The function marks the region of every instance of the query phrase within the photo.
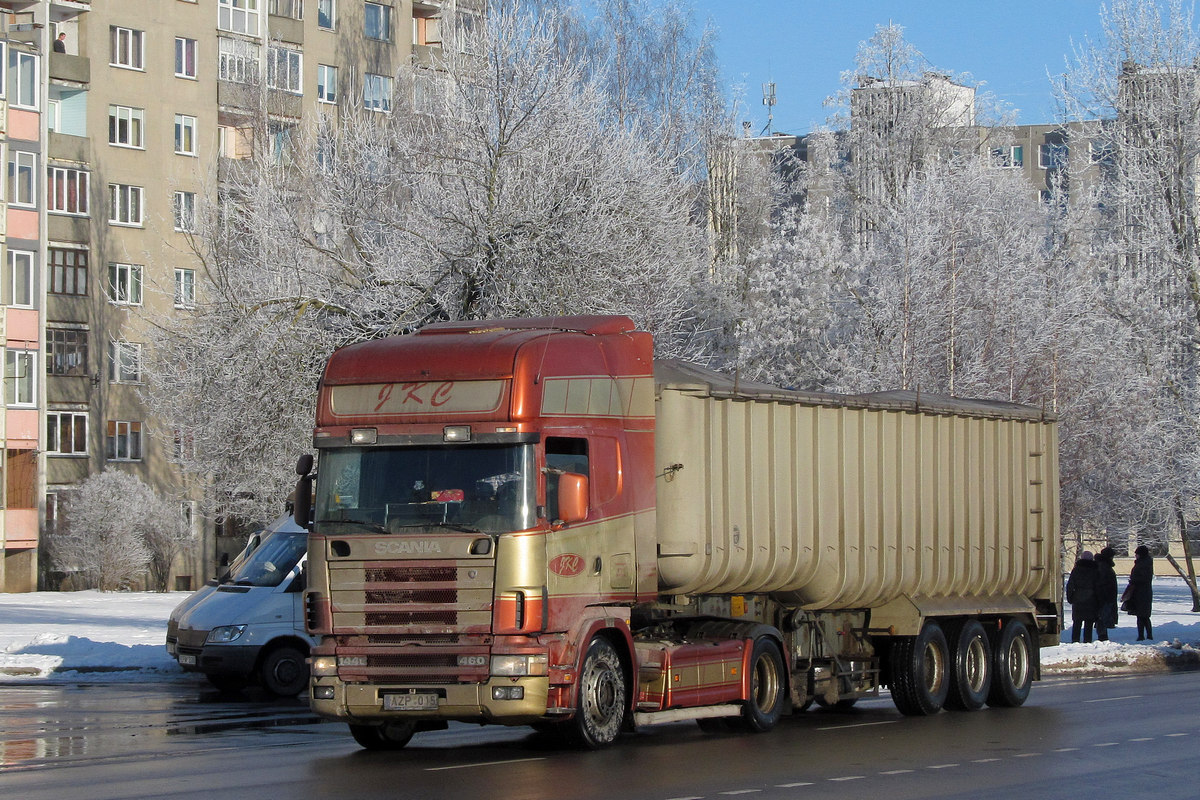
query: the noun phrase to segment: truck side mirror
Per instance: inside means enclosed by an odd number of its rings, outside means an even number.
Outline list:
[[[588,515],[588,476],[576,473],[560,473],[558,477],[558,519],[565,523],[571,523],[585,521]]]
[[[298,526],[308,530],[312,507],[312,486],[313,482],[311,474],[313,459],[311,454],[305,453],[297,461],[296,472],[300,476],[295,489],[293,504],[293,519]]]

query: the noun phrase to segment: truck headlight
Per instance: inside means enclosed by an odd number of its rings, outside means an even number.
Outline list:
[[[336,676],[337,672],[337,659],[332,656],[318,656],[311,659],[311,675],[321,677]]]
[[[246,624],[238,625],[220,626],[213,629],[209,632],[205,642],[210,644],[229,643],[238,639],[245,632]]]
[[[495,676],[508,677],[543,676],[548,674],[548,657],[545,653],[535,655],[492,655],[491,660],[491,674]]]

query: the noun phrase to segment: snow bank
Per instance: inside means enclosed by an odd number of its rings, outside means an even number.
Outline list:
[[[189,595],[185,593],[105,593],[87,591],[58,593],[0,594],[0,680],[84,680],[92,681],[195,680],[197,676],[184,673],[166,653],[164,645],[167,619],[174,607]],[[1155,637],[1152,642],[1136,643],[1133,619],[1122,613],[1118,627],[1110,632],[1110,643],[1064,644],[1041,651],[1044,674],[1100,674],[1116,671],[1144,671],[1200,668],[1200,614],[1191,612],[1190,594],[1180,578],[1156,578],[1153,622]]]

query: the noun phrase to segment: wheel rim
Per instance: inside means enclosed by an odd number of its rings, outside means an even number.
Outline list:
[[[1008,676],[1012,686],[1019,689],[1025,685],[1028,679],[1029,671],[1029,654],[1022,637],[1014,636],[1009,645],[1007,662]]]
[[[289,658],[282,658],[274,665],[273,674],[276,681],[282,686],[290,686],[300,679],[301,671],[301,665],[293,659]]]
[[[923,658],[923,667],[925,687],[927,693],[931,696],[935,696],[940,693],[946,679],[946,669],[945,652],[934,642],[927,642],[924,649]]]
[[[972,638],[967,649],[965,661],[965,677],[967,685],[972,693],[981,693],[985,686],[988,673],[988,654],[982,639],[978,636]]]
[[[764,653],[756,662],[752,682],[752,694],[756,707],[764,713],[770,713],[775,706],[781,690],[780,676],[774,660]]]
[[[600,733],[614,724],[614,720],[619,721],[623,711],[623,704],[619,675],[610,665],[602,663],[597,659],[590,667],[585,677],[584,691],[585,713],[592,728]]]

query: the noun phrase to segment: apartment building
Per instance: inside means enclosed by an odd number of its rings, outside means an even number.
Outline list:
[[[187,314],[204,295],[204,277],[191,240],[199,204],[216,200],[221,176],[260,145],[283,150],[296,130],[322,117],[335,123],[346,103],[357,102],[374,111],[389,112],[398,68],[409,63],[427,64],[441,43],[442,21],[458,11],[454,0],[1,0],[6,94],[1,117],[9,178],[5,202],[5,255],[6,410],[0,431],[5,441],[5,591],[30,590],[36,584],[39,536],[56,529],[61,498],[78,482],[106,468],[129,471],[178,502],[197,546],[177,560],[170,589],[191,589],[213,574],[223,553],[236,553],[242,543],[196,512],[205,487],[186,480],[171,464],[171,449],[183,445],[167,426],[149,417],[139,397],[142,355],[150,340],[148,319],[165,314]]]

